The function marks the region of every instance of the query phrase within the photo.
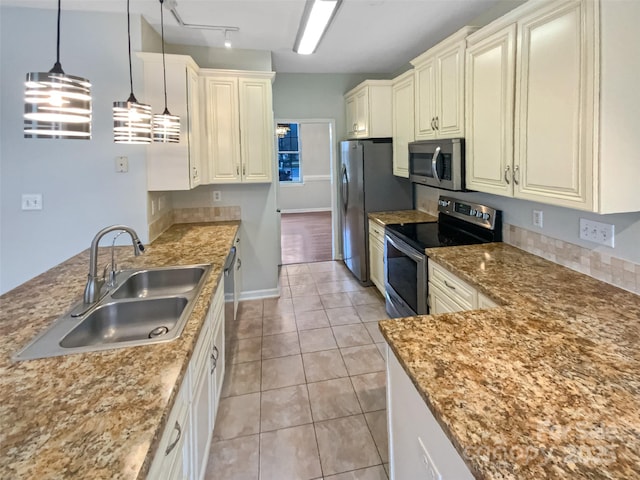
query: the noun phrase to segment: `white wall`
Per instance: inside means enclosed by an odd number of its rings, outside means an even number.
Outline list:
[[[61,62],[66,73],[87,78],[92,82],[93,110],[92,140],[23,139],[24,83],[26,73],[34,71],[49,71],[55,60],[56,10],[0,7],[0,58],[1,62],[0,87],[0,177],[0,292],[4,292],[35,276],[88,247],[95,233],[102,227],[117,223],[127,224],[136,229],[142,240],[147,242],[145,150],[143,146],[115,145],[112,136],[112,102],[126,100],[129,94],[127,51],[126,18],[124,14],[64,12],[62,19]],[[42,211],[21,211],[21,193],[42,193],[44,207]],[[140,50],[140,17],[132,16],[132,49]],[[129,156],[129,174],[116,174],[114,166],[115,156]],[[142,80],[141,63],[134,57],[134,92]],[[138,100],[144,101],[142,93]]]
[[[316,122],[302,120],[300,124],[299,136],[302,171],[302,183],[290,183],[284,182],[280,183],[279,206],[283,213],[295,211],[318,211],[331,209],[331,173],[332,147],[331,122],[326,121]]]

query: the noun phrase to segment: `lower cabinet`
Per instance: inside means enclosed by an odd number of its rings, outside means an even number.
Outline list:
[[[170,480],[200,480],[204,477],[225,370],[224,331],[224,285],[221,281],[213,296],[210,308],[196,344],[189,366],[162,437],[160,445],[149,471],[147,478],[151,480],[165,479]]]
[[[442,429],[395,356],[392,350],[387,345],[387,410],[389,434],[390,480],[427,479],[458,480],[473,480],[474,477]]]
[[[369,223],[369,262],[370,278],[371,280],[384,297],[385,291],[384,258],[384,227],[370,220]]]

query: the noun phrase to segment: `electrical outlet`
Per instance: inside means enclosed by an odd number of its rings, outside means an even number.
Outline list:
[[[580,238],[584,240],[611,247],[614,247],[615,226],[612,224],[608,224],[582,218],[580,218]]]
[[[221,191],[213,191],[213,202],[220,202],[221,200]]]
[[[543,211],[539,210],[533,210],[533,225],[537,227],[542,228],[543,226]]]
[[[423,443],[421,438],[418,436],[418,442],[420,450],[421,459],[425,468],[426,475],[424,478],[428,480],[442,480],[442,477]]]
[[[43,207],[42,202],[42,194],[22,194],[22,200],[21,204],[22,206],[22,210],[42,210]]]
[[[116,166],[115,171],[118,173],[127,173],[129,169],[128,161],[128,157],[126,156],[118,156],[120,157],[116,157]]]
[[[153,200],[151,202],[151,214],[152,216],[155,215],[156,207],[156,202],[157,201]]]

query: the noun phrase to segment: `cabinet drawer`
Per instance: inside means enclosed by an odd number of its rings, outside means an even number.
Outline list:
[[[474,309],[477,305],[477,290],[445,269],[432,261],[428,261],[428,272],[429,282],[440,288],[450,298],[465,309]]]
[[[376,222],[369,220],[369,234],[374,238],[384,243],[385,228],[381,226]]]

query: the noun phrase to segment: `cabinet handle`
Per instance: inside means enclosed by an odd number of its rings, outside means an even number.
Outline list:
[[[505,168],[504,173],[504,179],[507,185],[511,184],[510,183],[510,179],[509,181],[508,175],[510,170],[510,166],[507,165]]]
[[[217,357],[216,357],[213,352],[210,357],[211,359],[211,368],[210,373],[213,374],[217,366]]]
[[[439,130],[439,117],[437,116],[436,115],[435,120],[436,129]]]
[[[218,361],[217,360],[219,356],[219,351],[217,347],[217,346],[214,345],[213,350],[213,355],[216,361]]]
[[[431,122],[431,129],[434,130],[435,130],[435,118],[432,117]]]
[[[246,166],[247,165],[243,164],[242,169],[242,174],[243,176],[246,175]]]
[[[193,178],[197,178],[198,176],[198,172],[197,167],[193,167]]]
[[[455,286],[451,285],[445,280],[444,281],[445,285],[449,288],[453,290],[456,290]]]
[[[239,165],[237,165],[236,168],[236,175],[239,175],[240,173],[239,169]]]
[[[238,258],[237,261],[237,268],[235,269],[239,270],[241,267],[242,263],[240,258]]]
[[[358,131],[358,128],[357,123],[354,123],[353,126],[353,131],[356,132]]]
[[[514,167],[513,174],[513,181],[515,185],[519,185],[519,165],[515,165]]]
[[[181,437],[182,432],[180,424],[176,420],[174,428],[178,433],[176,439],[170,444],[168,446],[165,451],[165,456],[169,454],[175,447],[179,441]]]

